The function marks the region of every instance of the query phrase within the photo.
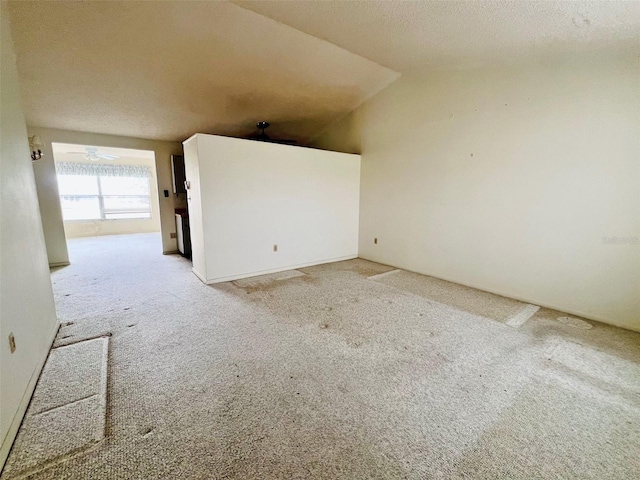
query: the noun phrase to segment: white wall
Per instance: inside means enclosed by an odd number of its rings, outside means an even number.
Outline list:
[[[357,257],[358,235],[360,156],[225,137],[198,134],[185,143],[185,155],[188,179],[194,187],[193,162],[198,161],[203,243],[195,239],[199,220],[193,198],[197,191],[191,190],[190,214],[196,224],[192,236],[195,270],[206,282],[211,283],[314,264]],[[194,156],[192,143],[197,143],[197,160]],[[272,251],[277,243],[278,252]]]
[[[182,155],[181,143],[132,138],[82,132],[61,130],[29,126],[29,135],[39,135],[45,145],[43,149],[45,156],[34,164],[37,187],[50,265],[65,264],[69,262],[57,184],[51,143],[62,143],[153,151],[155,155],[162,238],[163,253],[177,252],[177,241],[170,235],[176,231],[174,213],[175,207],[184,207],[184,199],[175,196],[172,192],[171,154]],[[170,191],[169,197],[164,197],[162,192],[166,189]]]
[[[640,87],[640,69],[637,52],[613,54],[606,61],[583,58],[502,68],[404,76],[318,138],[316,146],[363,153],[359,252],[362,257],[640,331]],[[602,242],[604,237],[624,237],[626,243],[614,245]]]
[[[6,5],[3,1],[0,7],[1,35],[0,101],[1,105],[0,148],[0,260],[0,438],[2,442],[0,449],[0,470],[4,464],[47,355],[58,325],[55,310],[33,172],[29,151],[26,125],[21,106],[13,45],[5,11]],[[11,332],[15,335],[16,349],[14,353],[10,353],[8,337]]]

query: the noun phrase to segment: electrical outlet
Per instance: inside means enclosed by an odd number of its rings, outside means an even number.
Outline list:
[[[177,235],[177,234],[173,232],[171,233],[170,234],[170,238],[175,239]]]
[[[275,244],[273,246],[273,252],[277,252],[278,250],[278,246],[279,245]]]
[[[374,244],[377,244],[378,242],[377,236],[375,239],[374,237]]]
[[[13,333],[10,333],[9,336],[9,342],[10,352],[13,354],[15,352],[16,348],[15,338]]]

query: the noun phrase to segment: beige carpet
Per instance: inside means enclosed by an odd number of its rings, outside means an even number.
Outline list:
[[[103,440],[105,435],[108,346],[108,337],[100,337],[52,349],[39,379],[37,387],[10,456],[4,468],[4,472],[7,477],[16,476],[24,476],[83,452],[88,448]]]
[[[370,279],[422,297],[432,302],[436,302],[449,307],[497,321],[503,322],[514,326],[518,326],[527,321],[539,308],[511,299],[435,278],[401,270],[394,270],[370,277]]]
[[[179,256],[162,256],[159,237],[150,235],[77,239],[69,242],[73,265],[52,272],[61,327],[53,352],[109,335],[105,437],[60,455],[54,447],[70,434],[47,422],[34,429],[26,421],[21,429],[39,440],[16,442],[2,480],[34,472],[30,479],[121,479],[405,478],[491,478],[504,479],[567,478],[620,479],[640,477],[640,335],[623,330],[406,272],[389,273],[393,268],[361,260],[304,268],[292,273],[205,287],[190,271],[190,263]],[[52,377],[42,377],[35,397],[53,407],[69,402],[70,391],[92,393],[100,382],[99,373],[63,388],[51,378],[75,369],[68,364]]]

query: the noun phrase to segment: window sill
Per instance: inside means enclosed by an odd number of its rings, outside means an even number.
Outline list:
[[[133,221],[150,221],[154,218],[144,217],[141,218],[135,218],[113,219],[98,219],[76,220],[63,220],[63,223],[87,223],[106,222],[110,222]]]

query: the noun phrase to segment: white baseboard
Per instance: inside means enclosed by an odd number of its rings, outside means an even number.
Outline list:
[[[49,346],[32,373],[31,377],[16,412],[15,413],[10,426],[0,448],[0,473],[3,469],[23,419],[29,405],[41,372],[48,358],[50,350],[61,323],[57,320],[55,326],[50,334]]]
[[[212,284],[226,282],[256,276],[302,268],[323,264],[354,259],[359,257],[357,254],[339,257],[306,263],[286,266],[266,270],[250,272],[211,279],[204,279],[202,275],[193,270],[194,274],[202,281],[206,284]]]
[[[53,268],[57,267],[68,266],[70,265],[70,262],[68,261],[64,262],[59,262],[49,263],[49,268]]]
[[[207,280],[206,280],[205,276],[200,273],[194,268],[192,268],[192,272],[204,283],[207,284]]]

